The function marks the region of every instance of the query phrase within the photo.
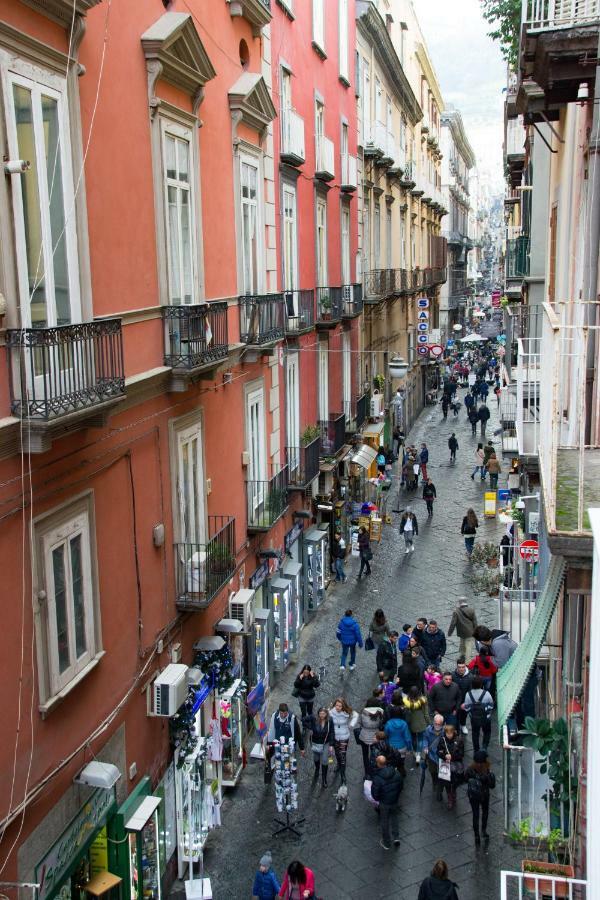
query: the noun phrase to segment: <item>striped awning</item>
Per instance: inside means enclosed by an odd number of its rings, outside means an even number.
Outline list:
[[[565,562],[562,556],[554,556],[551,561],[546,582],[536,603],[535,610],[523,639],[507,663],[499,670],[496,681],[497,693],[497,709],[498,723],[500,732],[521,696],[546,636],[550,622],[556,606],[565,571]]]

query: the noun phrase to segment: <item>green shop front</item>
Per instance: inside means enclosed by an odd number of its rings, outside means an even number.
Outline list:
[[[118,809],[112,820],[109,844],[109,859],[110,869],[122,878],[121,893],[122,900],[161,900],[161,837],[158,811],[162,798],[152,795],[150,778],[145,776]]]
[[[121,878],[116,869],[109,865],[108,839],[111,823],[117,809],[117,803],[114,789],[95,788],[90,794],[77,813],[35,868],[35,880],[40,885],[37,895],[38,900],[86,900],[90,897],[102,897],[108,900],[121,900]]]

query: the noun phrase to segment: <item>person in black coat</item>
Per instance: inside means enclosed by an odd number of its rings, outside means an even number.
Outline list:
[[[489,836],[487,832],[487,827],[489,807],[490,790],[495,788],[496,782],[495,775],[491,770],[488,756],[486,750],[478,750],[474,753],[473,762],[466,771],[465,778],[467,785],[467,794],[472,810],[475,844],[477,848],[481,845],[480,824],[480,811],[481,813],[481,828],[486,848],[489,843]]]
[[[399,808],[398,803],[403,784],[403,779],[397,769],[389,764],[385,756],[381,755],[376,758],[376,770],[372,783],[371,795],[379,804],[380,818],[382,837],[380,842],[382,847],[387,850],[391,849],[392,840],[396,847],[400,846],[399,830]]]
[[[315,689],[320,686],[320,682],[319,678],[309,665],[304,665],[295,680],[294,685],[294,689],[297,693],[302,717],[311,716],[313,712],[313,703],[315,696]]]
[[[448,879],[448,866],[444,859],[438,859],[434,865],[430,876],[425,878],[420,887],[418,896],[418,900],[459,900],[457,890],[457,885]]]
[[[398,670],[399,685],[406,694],[411,686],[417,686],[421,692],[423,689],[423,672],[417,661],[411,652],[405,652],[402,657],[402,663]]]
[[[377,670],[382,679],[385,674],[391,679],[395,676],[398,667],[397,654],[397,649],[398,631],[392,631],[388,638],[380,642],[377,648],[376,661]]]

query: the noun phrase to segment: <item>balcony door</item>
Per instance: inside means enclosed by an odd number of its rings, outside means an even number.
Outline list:
[[[327,250],[327,207],[326,200],[318,197],[316,201],[316,265],[317,287],[326,287],[328,283]]]
[[[327,422],[329,418],[329,392],[328,369],[328,344],[324,342],[319,343],[318,364],[318,392],[319,420],[322,422]]]
[[[341,265],[342,283],[344,287],[344,301],[350,301],[352,289],[351,284],[350,245],[350,209],[346,206],[342,206],[341,215]]]
[[[286,422],[289,470],[291,474],[295,472],[299,466],[300,442],[300,412],[299,389],[299,372],[298,353],[287,353],[286,362]]]
[[[345,331],[342,335],[342,377],[343,399],[343,408],[346,419],[346,424],[353,418],[352,411],[352,392],[351,369],[351,347],[350,334]]]
[[[205,483],[203,463],[201,423],[197,421],[192,425],[177,431],[177,489],[178,511],[178,533],[179,543],[189,545],[204,544],[206,540],[206,522]]]
[[[370,68],[368,61],[363,58],[363,79],[362,90],[363,144],[365,145],[372,141],[371,130],[371,91]]]
[[[250,518],[255,515],[264,501],[266,490],[267,466],[266,457],[264,392],[262,387],[248,391],[246,395],[246,444],[248,455],[248,501]]]
[[[298,316],[297,301],[298,275],[297,207],[296,188],[292,185],[283,183],[282,192],[282,277],[284,290],[289,293],[286,297],[288,315]]]
[[[258,159],[248,154],[242,154],[240,158],[241,218],[242,266],[242,288],[244,294],[256,294],[261,292],[263,280],[263,251],[261,237],[262,210],[259,194],[260,171]]]

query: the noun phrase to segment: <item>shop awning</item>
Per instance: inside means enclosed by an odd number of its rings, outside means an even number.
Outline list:
[[[377,454],[377,451],[367,445],[363,445],[354,455],[351,460],[351,464],[357,464],[363,468],[368,469],[376,458]]]
[[[108,871],[104,870],[95,875],[86,883],[85,888],[86,892],[97,898],[117,886],[122,882],[122,878]]]
[[[520,698],[545,638],[557,602],[565,571],[565,562],[563,557],[557,556],[552,558],[547,578],[524,637],[512,656],[497,674],[497,712],[499,728],[502,729]]]
[[[215,627],[215,631],[223,633],[232,633],[237,634],[243,632],[243,624],[238,619],[224,618],[219,621]]]
[[[363,438],[367,439],[371,439],[375,438],[378,439],[382,437],[384,431],[385,425],[384,421],[379,423],[372,423],[366,426],[363,431]]]
[[[124,825],[126,831],[141,831],[149,820],[160,804],[162,798],[150,795],[143,798],[143,799],[133,814]]]

